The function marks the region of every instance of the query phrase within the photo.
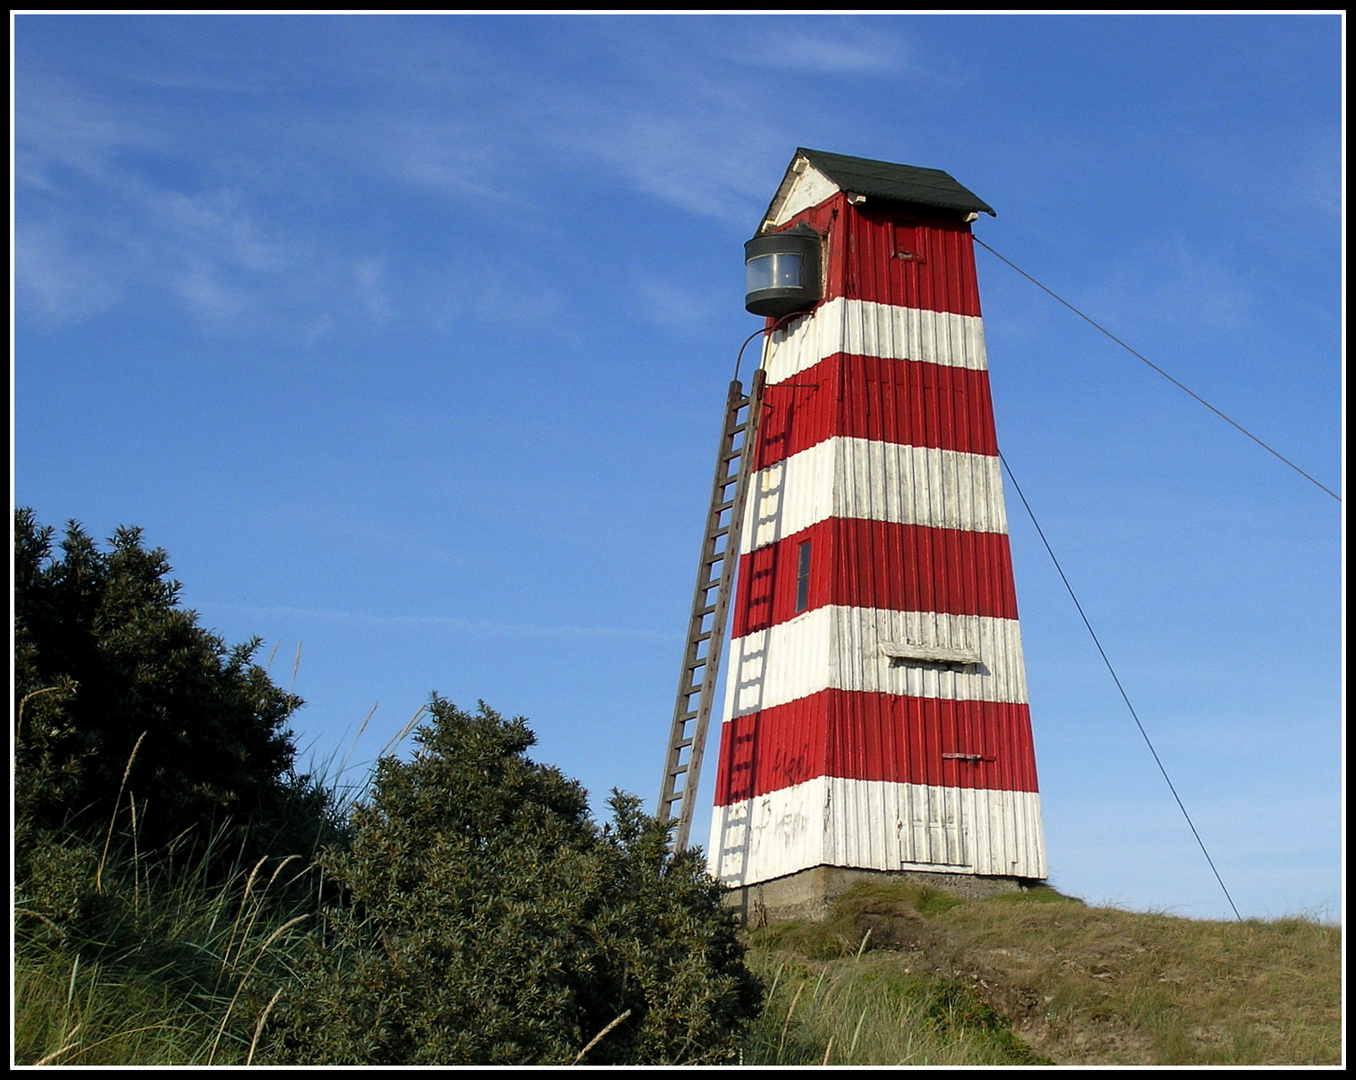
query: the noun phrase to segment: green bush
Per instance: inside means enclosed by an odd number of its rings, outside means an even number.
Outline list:
[[[213,837],[228,823],[250,832],[252,849],[260,854],[277,847],[304,850],[321,832],[329,811],[326,793],[311,778],[295,775],[293,734],[286,725],[301,699],[280,689],[252,659],[258,639],[233,647],[198,625],[196,613],[179,606],[180,584],[170,579],[165,551],[145,548],[139,529],[120,528],[105,552],[74,522],[69,524],[56,554],[52,528],[39,526],[30,510],[17,510],[15,524],[15,794],[21,861],[27,832],[59,831],[100,841],[114,817],[136,805],[136,835],[143,849],[160,848],[189,828]]]
[[[642,813],[634,797],[613,793],[611,822],[600,829],[589,817],[585,790],[554,768],[533,763],[525,753],[536,740],[521,718],[507,722],[482,703],[475,714],[464,712],[435,695],[412,762],[385,758],[377,766],[370,802],[354,812],[352,846],[323,860],[340,897],[271,1020],[273,1060],[310,1064],[471,1064],[606,1063],[725,1062],[733,1060],[741,1032],[759,1004],[759,985],[746,968],[732,917],[695,851],[675,856],[668,849],[668,829]]]

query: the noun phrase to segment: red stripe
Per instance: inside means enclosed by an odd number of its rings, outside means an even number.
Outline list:
[[[891,359],[836,353],[785,381],[765,387],[755,468],[765,468],[829,438],[838,436],[992,456],[998,453],[988,372],[919,361]]]
[[[732,634],[736,638],[789,620],[802,612],[796,610],[800,544],[810,542],[810,574],[806,610],[835,605],[1016,619],[1018,615],[1007,534],[936,528],[848,518],[831,518],[740,557]]]
[[[926,310],[981,316],[971,228],[956,215],[944,215],[872,199],[855,207],[840,193],[788,220],[778,231],[805,222],[828,235],[825,300],[840,297]]]
[[[858,780],[1009,791],[1038,791],[1028,705],[909,697],[878,693],[826,690],[796,701],[732,719],[723,724],[714,804],[724,806],[825,776]],[[943,756],[950,754],[979,755],[979,761]]]

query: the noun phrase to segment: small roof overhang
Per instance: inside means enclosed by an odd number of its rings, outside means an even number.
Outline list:
[[[887,200],[954,212],[964,217],[984,212],[996,217],[993,209],[944,171],[798,148],[758,230],[760,235],[779,226],[801,211],[815,205],[839,191],[863,197]]]

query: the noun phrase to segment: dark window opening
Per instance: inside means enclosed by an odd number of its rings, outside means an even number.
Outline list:
[[[795,612],[799,613],[804,611],[808,608],[811,549],[811,542],[807,540],[801,543],[798,548],[798,561],[796,603]]]

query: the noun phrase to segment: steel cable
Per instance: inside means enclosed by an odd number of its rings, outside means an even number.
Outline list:
[[[1053,298],[1205,407],[1214,413],[1293,470],[1339,502],[1343,502],[1341,497],[1255,435],[1134,349],[1108,330],[978,238],[974,236],[974,241]]]

